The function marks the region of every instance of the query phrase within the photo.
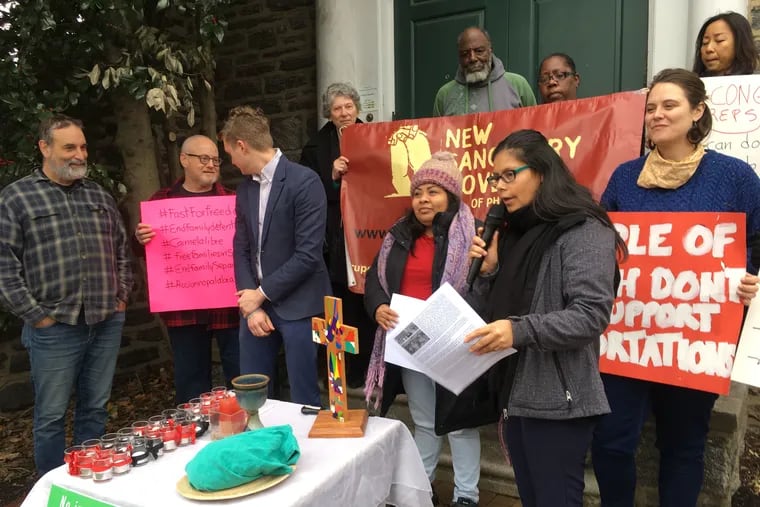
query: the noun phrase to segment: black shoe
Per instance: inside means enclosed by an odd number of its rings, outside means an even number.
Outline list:
[[[450,505],[452,506],[450,507],[477,507],[479,506],[478,502],[476,502],[470,499],[463,497],[458,497],[456,501]]]

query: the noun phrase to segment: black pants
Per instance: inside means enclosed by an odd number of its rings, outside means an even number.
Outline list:
[[[597,417],[591,417],[563,420],[551,420],[510,416],[502,428],[512,462],[519,494],[523,507],[544,507],[583,506],[585,456],[590,445]]]

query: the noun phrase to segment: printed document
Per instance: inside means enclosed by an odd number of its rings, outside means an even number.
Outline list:
[[[445,283],[424,302],[394,294],[391,307],[399,314],[399,324],[386,334],[385,359],[389,362],[422,372],[457,395],[500,360],[515,352],[514,348],[478,355],[468,352],[473,343],[464,343],[464,337],[471,331],[486,324],[482,319],[456,291],[450,284]]]

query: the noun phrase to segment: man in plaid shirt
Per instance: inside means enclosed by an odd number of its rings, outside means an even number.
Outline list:
[[[74,419],[74,444],[99,437],[104,433],[113,376],[120,347],[127,298],[133,283],[126,231],[114,199],[100,186],[86,178],[88,151],[81,121],[57,114],[41,124],[38,145],[43,157],[42,168],[4,188],[0,193],[0,302],[23,321],[22,342],[29,354],[35,395],[33,432],[35,461],[38,472],[42,474],[62,464],[65,445],[65,417],[72,389],[76,387],[77,397]]]
[[[211,390],[212,378],[211,374],[212,336],[216,338],[227,386],[231,388],[231,380],[240,374],[238,335],[240,318],[237,308],[206,309],[165,312],[159,313],[167,328],[173,352],[174,364],[175,400],[180,404]],[[149,200],[188,197],[234,195],[233,191],[222,186],[218,181],[221,162],[216,143],[206,136],[197,135],[187,138],[181,148],[180,161],[185,175],[172,186],[158,190]],[[134,236],[141,245],[145,245],[156,235],[150,224],[138,223]]]

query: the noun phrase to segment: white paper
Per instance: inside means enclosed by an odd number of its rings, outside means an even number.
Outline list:
[[[384,357],[385,361],[409,369],[424,373],[420,365],[413,361],[412,357],[393,337],[403,330],[424,307],[426,301],[395,293],[391,296],[390,308],[398,314],[399,318],[398,324],[386,334],[386,341]]]
[[[733,368],[731,375],[731,380],[758,387],[760,387],[760,297],[755,297],[751,301],[741,334],[738,348],[735,356]]]
[[[486,324],[450,284],[446,283],[430,296],[420,310],[407,313],[412,319],[407,323],[401,322],[386,336],[386,351],[389,346],[389,341],[393,341],[402,348],[407,360],[413,364],[419,366],[419,370],[455,394],[459,394],[469,385],[489,369],[493,364],[515,352],[513,348],[481,355],[475,355],[469,351],[472,343],[464,343],[464,337],[471,331]]]

